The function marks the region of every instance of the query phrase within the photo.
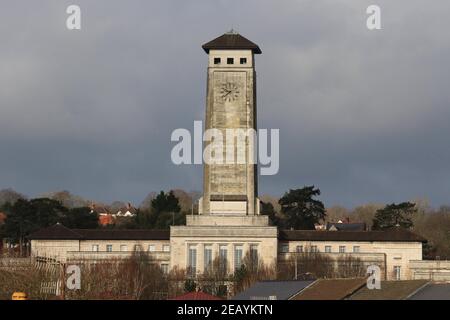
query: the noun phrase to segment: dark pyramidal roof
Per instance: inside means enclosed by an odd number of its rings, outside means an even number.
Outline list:
[[[218,37],[213,40],[206,43],[202,46],[206,53],[209,53],[209,50],[213,49],[236,50],[243,49],[247,49],[251,50],[256,54],[261,54],[262,52],[258,45],[244,37],[232,30]]]

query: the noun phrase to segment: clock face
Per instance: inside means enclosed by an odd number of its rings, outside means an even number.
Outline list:
[[[226,82],[228,83],[224,83],[221,87],[220,94],[221,98],[225,101],[233,101],[237,99],[239,95],[239,93],[238,86],[235,84],[231,82]]]

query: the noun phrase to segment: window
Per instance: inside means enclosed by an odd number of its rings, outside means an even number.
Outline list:
[[[220,245],[219,248],[219,254],[220,268],[222,268],[222,271],[225,272],[227,271],[228,257],[228,249],[226,245]]]
[[[345,253],[345,248],[346,250],[345,246],[339,246],[339,253]]]
[[[234,58],[227,58],[227,64],[234,64]]]
[[[137,244],[134,246],[134,251],[139,252],[137,251],[142,251],[142,249],[141,245]]]
[[[240,64],[246,64],[247,62],[247,58],[240,58]]]
[[[296,252],[298,253],[302,253],[303,251],[303,246],[302,245],[298,245],[297,247],[296,245]]]
[[[92,251],[97,252],[99,251],[99,245],[95,244],[96,245],[92,245]]]
[[[401,280],[401,266],[394,266],[394,276],[395,280]]]
[[[220,64],[221,62],[221,58],[219,57],[215,57],[214,60],[214,64]]]
[[[317,245],[312,245],[311,248],[311,252],[313,253],[317,253],[318,251]]]
[[[254,244],[253,244],[251,245],[250,246],[250,255],[251,261],[254,266],[257,266],[258,262],[258,245]]]
[[[243,252],[243,246],[241,245],[237,245],[235,246],[234,255],[234,267],[235,271],[240,269],[242,264]]]
[[[196,245],[190,245],[188,249],[188,271],[191,276],[193,276],[196,274],[197,266],[197,250]]]
[[[353,249],[354,254],[355,253],[359,253],[360,251],[360,246],[354,246]]]
[[[165,264],[161,264],[161,270],[164,274],[168,274],[169,272],[169,265],[164,263]]]
[[[211,268],[212,266],[212,246],[210,245],[205,245],[204,248],[204,269],[206,270]]]
[[[120,247],[120,251],[122,251],[123,252],[128,251],[127,246],[128,245],[121,245]]]
[[[106,246],[106,251],[108,252],[112,252],[112,246],[113,245],[109,244],[107,245]]]
[[[170,252],[170,245],[163,245],[163,251],[166,252]]]
[[[325,252],[327,253],[331,253],[332,249],[331,251],[331,246],[325,246]]]
[[[284,253],[288,253],[289,251],[289,246],[288,244],[285,244],[281,245],[281,252]]]
[[[149,245],[148,247],[148,251],[151,252],[157,251],[156,250],[155,245]]]

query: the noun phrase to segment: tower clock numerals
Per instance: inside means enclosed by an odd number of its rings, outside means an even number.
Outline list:
[[[237,99],[240,93],[238,87],[235,83],[230,82],[226,82],[228,83],[225,83],[221,86],[220,93],[221,98],[225,101],[233,101]]]

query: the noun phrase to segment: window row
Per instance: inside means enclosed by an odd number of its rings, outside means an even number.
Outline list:
[[[144,249],[142,245],[136,244],[137,245],[130,246],[130,249],[131,247],[133,251],[144,251]],[[121,244],[120,246],[120,250],[118,251],[125,252],[129,251],[129,247],[129,246],[125,244]],[[156,245],[151,244],[146,248],[148,252],[156,252]],[[92,248],[92,251],[97,252],[101,251],[100,250],[100,245],[96,244],[93,244],[91,248]],[[165,244],[163,245],[162,246],[162,251],[165,252],[170,252],[170,245],[166,244]],[[112,244],[107,244],[106,247],[106,252],[113,252],[113,248],[114,248]]]
[[[221,64],[222,62],[222,58],[219,57],[215,57],[214,60],[214,64],[217,65]],[[226,60],[226,64],[231,65],[235,64],[234,63],[234,58],[228,57]],[[247,64],[247,58],[243,57],[242,56],[239,60],[240,64],[243,65]]]
[[[203,270],[206,271],[214,267],[220,268],[223,273],[228,273],[228,264],[230,260],[229,251],[229,245],[219,245],[218,255],[217,258],[218,265],[213,266],[214,261],[212,245],[203,245]],[[197,263],[199,251],[197,245],[189,245],[188,250],[187,264],[188,272],[192,275],[197,274],[198,268],[198,263]],[[244,250],[243,245],[233,245],[233,267],[234,271],[239,270],[243,264],[244,254]],[[258,258],[258,245],[252,243],[249,247],[249,256],[253,264],[257,264]]]
[[[317,245],[313,245],[309,246],[297,245],[299,246],[296,246],[295,252],[299,253],[308,252],[321,252],[318,247]],[[335,253],[333,252],[346,253],[347,251],[347,247],[342,245],[338,247],[338,251],[335,251],[331,245],[326,245],[323,252],[328,253]],[[281,252],[284,253],[288,253],[289,251],[289,244],[285,244],[281,246]],[[352,252],[355,253],[359,253],[360,251],[360,246],[352,246]]]

